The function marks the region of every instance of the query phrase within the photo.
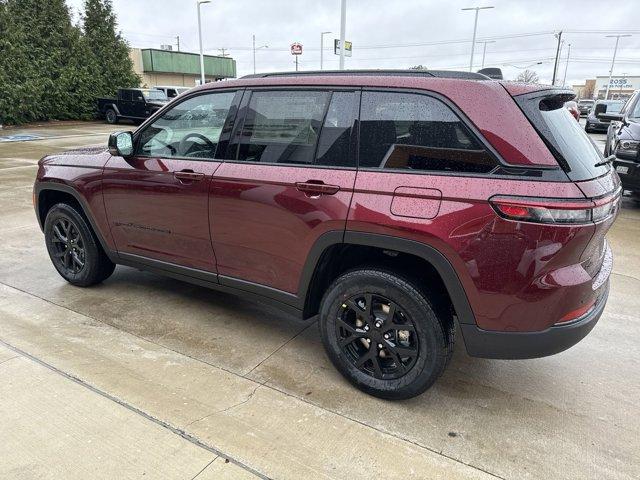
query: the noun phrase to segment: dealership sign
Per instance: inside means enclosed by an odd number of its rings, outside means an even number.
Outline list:
[[[303,51],[303,47],[302,44],[296,42],[296,43],[291,44],[291,54],[294,55],[302,55]]]

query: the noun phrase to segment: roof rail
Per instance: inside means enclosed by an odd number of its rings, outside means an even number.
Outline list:
[[[241,77],[242,79],[277,77],[310,76],[410,76],[427,77],[448,78],[478,80],[491,80],[488,76],[479,73],[462,71],[428,70],[403,70],[399,69],[395,70],[387,69],[370,69],[366,70],[336,70],[275,72],[269,73],[252,74]]]

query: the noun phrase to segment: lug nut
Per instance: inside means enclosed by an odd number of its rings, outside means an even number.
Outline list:
[[[375,324],[376,328],[380,328],[382,326],[382,322],[378,321]]]
[[[385,333],[384,336],[385,339],[389,339],[390,337],[391,336],[387,333]]]
[[[381,349],[383,348],[383,345],[382,344],[378,344],[378,348]]]
[[[365,331],[368,331],[369,330],[369,326],[367,325],[365,325],[364,328]]]

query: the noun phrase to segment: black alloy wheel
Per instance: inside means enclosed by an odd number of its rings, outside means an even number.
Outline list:
[[[415,325],[396,303],[386,297],[369,293],[353,296],[343,303],[335,325],[339,344],[345,356],[361,371],[377,379],[394,379],[404,376],[414,365],[418,355],[419,346]]]
[[[422,285],[420,280],[410,280],[394,272],[370,268],[362,268],[346,272],[338,277],[327,289],[320,305],[319,326],[323,344],[330,360],[342,375],[358,388],[369,394],[388,399],[404,399],[416,396],[428,389],[443,372],[453,352],[454,334],[454,324],[450,311],[443,307],[442,299],[436,294],[426,293],[429,285]]]
[[[46,214],[44,225],[45,243],[51,260],[55,268],[64,279],[73,285],[85,287],[97,284],[108,278],[114,271],[115,265],[106,254],[83,213],[73,206],[62,202],[52,206]]]
[[[85,243],[78,227],[68,218],[61,217],[56,220],[52,227],[53,236],[51,240],[53,252],[52,257],[57,266],[67,274],[76,275],[85,267],[86,258]]]

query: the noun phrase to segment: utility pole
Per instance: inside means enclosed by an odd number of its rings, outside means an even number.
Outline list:
[[[608,80],[606,88],[605,97],[604,99],[607,100],[608,98],[613,71],[615,63],[619,41],[620,38],[625,37],[629,37],[633,35],[629,34],[619,34],[617,35],[607,35],[606,38],[616,38],[616,42],[615,44],[612,62]]]
[[[476,39],[478,16],[480,10],[489,9],[493,9],[493,6],[487,6],[485,7],[470,7],[461,9],[462,11],[466,11],[475,10],[475,15],[473,35],[472,43],[470,60],[469,71],[472,71],[473,67],[473,62],[475,45]]]
[[[295,70],[297,73],[298,69],[298,55],[295,55]]]
[[[320,39],[321,37],[320,48],[320,70],[323,70],[323,52],[324,48],[323,47],[324,45],[323,38],[325,34],[329,34],[333,32],[327,31],[323,31],[325,32],[321,32]]]
[[[568,67],[569,63],[571,49],[571,45],[569,42],[568,46],[568,50],[566,59],[565,68],[562,87],[563,85],[563,88],[566,84],[566,80]]]
[[[180,36],[178,35],[174,38],[176,38],[177,46],[177,51],[180,52]]]
[[[268,45],[264,45],[257,47],[256,48],[255,35],[252,35],[253,53],[253,72],[255,75],[256,71],[256,50],[264,48],[268,48]]]
[[[346,18],[346,0],[341,0],[341,14],[340,37],[340,45],[339,68],[340,70],[344,70],[345,46],[345,40]]]
[[[480,68],[484,68],[485,64],[486,51],[486,47],[488,43],[495,43],[495,41],[494,40],[491,40],[482,42],[484,44],[483,49],[482,63],[482,67]]]
[[[225,57],[229,56],[226,52],[227,49],[223,47],[218,49],[221,53],[220,57]]]
[[[557,47],[553,73],[552,80],[552,85],[555,85],[559,59],[560,49],[561,49],[562,35],[563,33],[564,32],[560,31],[555,35],[557,39]]]
[[[197,0],[198,32],[199,39],[200,61],[200,68],[201,84],[204,85],[205,81],[204,58],[202,40],[201,19],[201,10],[200,8],[202,4],[209,3],[212,1],[210,0]]]

